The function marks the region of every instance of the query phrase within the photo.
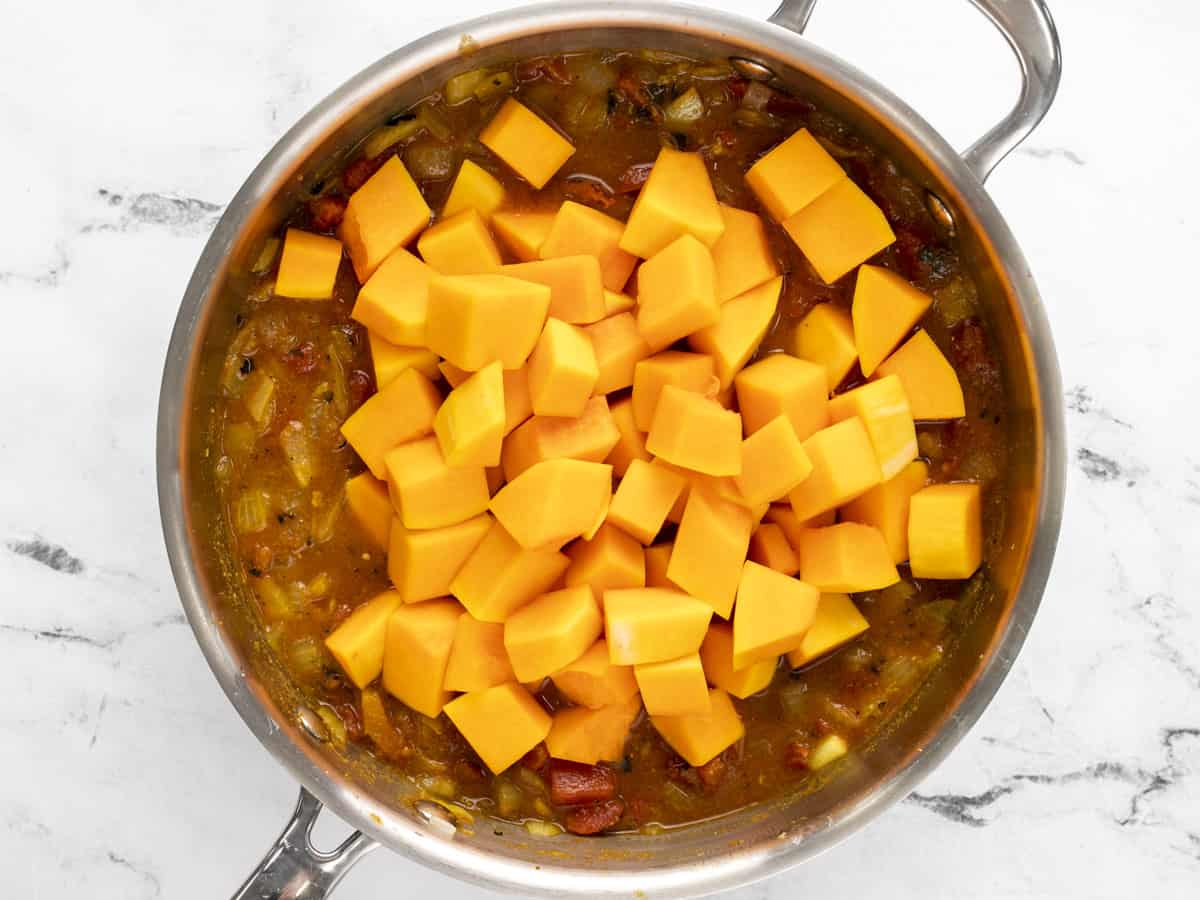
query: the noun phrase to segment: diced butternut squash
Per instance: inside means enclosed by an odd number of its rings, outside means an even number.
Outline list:
[[[383,688],[416,711],[436,719],[451,696],[442,686],[462,607],[452,599],[399,606],[387,620],[386,639],[382,675]]]
[[[598,709],[576,708],[564,709],[555,714],[551,729],[545,740],[551,757],[591,765],[604,761],[620,761],[624,756],[624,748],[629,732],[641,709],[640,698],[635,697],[618,704]]]
[[[566,586],[590,585],[599,596],[609,589],[641,587],[645,586],[644,554],[641,545],[631,537],[611,524],[604,523],[591,539],[574,542],[566,551],[571,563],[565,574]]]
[[[379,676],[383,668],[387,623],[392,614],[403,601],[396,591],[388,591],[378,595],[352,612],[325,640],[326,647],[356,687],[364,689]]]
[[[667,571],[671,555],[673,551],[673,541],[645,548],[646,587],[660,587],[672,589],[679,589],[667,578]]]
[[[722,391],[733,384],[734,379],[754,354],[774,319],[783,281],[782,277],[776,277],[724,303],[720,308],[720,317],[716,324],[697,330],[688,337],[688,346],[712,356]]]
[[[923,421],[960,418],[966,414],[962,388],[955,370],[930,337],[924,330],[918,330],[916,334],[879,365],[874,374],[879,379],[894,375],[900,379],[909,403],[914,420]]]
[[[813,623],[820,592],[810,584],[748,560],[744,564],[739,582],[733,620],[733,668],[739,670],[763,660],[776,660],[779,655],[797,648]]]
[[[932,303],[932,299],[897,274],[878,266],[862,265],[858,270],[851,312],[860,365],[864,376],[870,376],[884,359],[895,349],[921,318]]]
[[[866,384],[833,398],[829,407],[831,419],[836,423],[851,417],[858,417],[866,427],[884,479],[892,478],[917,456],[918,449],[913,418],[902,384],[897,376],[889,376]]]
[[[345,488],[346,503],[352,515],[372,542],[381,548],[386,550],[393,514],[386,483],[379,480],[368,472],[363,472],[347,481]]]
[[[487,467],[485,470],[488,486],[489,495],[493,497],[504,483],[503,470],[499,465],[492,467]]]
[[[738,475],[741,471],[741,445],[742,425],[740,415],[725,409],[711,399],[673,385],[665,385],[660,395],[650,431],[647,436],[646,447],[650,453],[676,465],[709,475]]]
[[[559,691],[573,703],[592,709],[624,704],[637,695],[638,689],[631,666],[613,664],[610,660],[607,642],[602,638],[594,643],[584,654],[550,676]]]
[[[608,511],[608,521],[648,547],[663,526],[669,513],[687,486],[687,478],[663,466],[655,466],[640,459],[636,459],[631,462],[614,495]]]
[[[698,330],[716,324],[720,318],[720,307],[716,299],[715,271],[710,250],[692,234],[685,234],[645,261],[638,270],[637,323],[644,339],[655,351],[660,350]]]
[[[549,316],[568,323],[584,325],[594,323],[606,317],[606,309],[600,267],[595,257],[577,255],[505,265],[500,268],[500,274],[545,285],[551,289]]]
[[[368,330],[368,339],[377,389],[382,390],[399,376],[406,369],[413,368],[431,380],[436,379],[439,373],[438,365],[439,359],[435,353],[423,347],[409,347],[396,345],[386,341],[373,332]]]
[[[643,702],[648,714],[672,716],[708,713],[712,710],[705,675],[698,652],[693,652],[672,660],[635,665],[634,672]]]
[[[482,622],[465,612],[459,617],[443,681],[443,689],[453,692],[468,692],[477,691],[516,680],[503,642],[504,628],[503,624]]]
[[[829,425],[828,404],[828,390],[824,368],[818,364],[782,353],[774,353],[742,370],[735,378],[738,405],[747,435],[753,434],[780,415],[788,417],[798,438],[802,441]]]
[[[664,351],[639,361],[634,366],[632,401],[634,423],[639,431],[649,432],[663,387],[669,384],[707,396],[716,390],[715,363],[710,355],[675,351]]]
[[[554,459],[537,463],[507,483],[490,502],[490,509],[495,517],[524,549],[533,549],[553,545],[557,547],[596,528],[607,510],[611,498],[612,484],[611,465],[572,459]]]
[[[516,100],[509,97],[479,135],[479,140],[520,176],[537,189],[541,189],[576,151],[573,145],[554,128]]]
[[[591,343],[598,369],[598,377],[593,389],[596,394],[606,394],[633,385],[637,362],[650,356],[651,350],[642,337],[633,314],[629,312],[621,312],[588,326],[584,330]]]
[[[857,360],[857,348],[854,338],[852,320],[850,314],[830,303],[821,303],[814,307],[796,327],[793,336],[793,352],[795,356],[819,365],[825,370],[827,392],[832,392],[847,377]]]
[[[837,423],[817,432],[804,442],[804,449],[813,466],[812,473],[789,493],[789,500],[797,519],[806,520],[841,506],[883,481],[879,465],[867,431],[861,419],[854,417]]]
[[[487,509],[489,500],[486,475],[483,467],[450,467],[442,454],[436,438],[430,437],[401,445],[390,451],[385,457],[390,494],[393,504],[407,529],[439,528],[458,523],[479,515]]]
[[[541,416],[576,417],[582,413],[590,398],[599,375],[599,369],[591,341],[583,330],[551,316],[548,320],[527,364],[529,390],[533,414]]]
[[[702,766],[742,738],[745,733],[745,728],[726,692],[718,688],[710,690],[710,711],[706,714],[696,714],[681,716],[651,716],[652,724],[668,744],[692,766]]]
[[[708,682],[736,697],[744,699],[766,688],[771,682],[778,665],[778,658],[766,658],[736,670],[733,665],[733,626],[723,622],[714,622],[710,626],[700,651],[700,656]]]
[[[519,262],[530,262],[539,258],[539,248],[549,233],[555,217],[554,212],[506,211],[496,213],[492,216],[491,227],[502,244]]]
[[[786,575],[795,575],[799,570],[799,561],[781,526],[772,522],[764,522],[757,527],[751,537],[748,558],[760,564]]]
[[[286,231],[275,284],[275,294],[282,297],[301,299],[329,299],[332,295],[342,255],[342,245],[339,240],[289,227]]]
[[[471,160],[465,159],[461,165],[441,213],[441,218],[445,220],[467,209],[475,209],[486,221],[504,204],[505,194],[503,186],[493,175]]]
[[[388,548],[388,572],[394,586],[404,602],[411,603],[447,596],[452,580],[483,539],[491,526],[491,517],[484,514],[453,525],[440,528],[417,530],[406,528],[398,518],[392,523]]]
[[[856,266],[864,262],[894,242],[895,236],[882,211],[853,181],[845,177],[783,223],[785,230],[825,282],[831,285]]]
[[[722,618],[728,619],[732,609],[751,535],[757,521],[749,510],[734,503],[721,499],[704,489],[692,488],[674,544],[667,571],[669,580],[705,603]]]
[[[604,291],[605,297],[605,311],[606,317],[612,317],[621,313],[634,310],[636,306],[636,300],[628,294],[615,292],[607,289]]]
[[[359,284],[365,284],[383,261],[398,247],[405,246],[429,224],[430,210],[413,179],[398,156],[392,156],[384,165],[350,196],[339,233],[352,262]]]
[[[545,323],[550,300],[550,289],[545,286],[500,275],[499,274],[436,277],[430,282],[427,327],[428,348],[463,369],[474,372],[498,358],[506,369],[517,369],[523,365],[534,347]]]
[[[437,223],[422,233],[417,242],[418,249],[425,262],[441,275],[469,275],[489,272],[498,269],[502,263],[500,253],[482,216],[473,208],[467,208]]]
[[[529,419],[533,412],[529,386],[528,364],[518,369],[503,371],[503,384],[505,413],[504,434],[506,436],[517,427]]]
[[[770,423],[756,431],[742,442],[742,472],[735,477],[736,486],[749,505],[753,506],[774,501],[784,497],[810,474],[813,467],[787,416],[781,415]]]
[[[624,476],[633,460],[638,459],[649,462],[652,457],[645,448],[644,434],[638,430],[634,421],[634,408],[632,398],[626,397],[613,403],[610,409],[612,420],[618,431],[618,440],[604,460],[613,466],[615,474],[620,477]]]
[[[869,629],[869,625],[847,593],[822,593],[814,620],[799,647],[788,654],[788,664],[793,668],[799,668],[827,654],[849,642]]]
[[[546,677],[578,659],[602,634],[603,622],[595,594],[589,585],[583,584],[542,595],[509,616],[504,625],[504,643],[517,680],[527,682]]]
[[[663,661],[699,651],[713,611],[707,604],[681,591],[661,588],[635,588],[605,591],[603,598],[605,629],[610,661],[614,665],[634,665]]]
[[[456,388],[472,376],[472,372],[460,368],[449,361],[443,360],[438,365],[438,370],[451,388]]]
[[[491,771],[499,775],[545,739],[551,728],[551,719],[534,697],[519,684],[511,682],[464,694],[447,703],[445,709],[447,716]]]
[[[813,748],[808,758],[807,763],[810,770],[816,771],[832,763],[846,755],[849,748],[844,738],[836,734],[830,734],[821,739]]]
[[[805,529],[813,527],[823,527],[834,524],[836,517],[835,511],[831,509],[811,517],[801,520],[797,516],[789,503],[771,504],[764,516],[764,521],[777,525],[783,533],[792,549],[796,551],[799,545],[800,535]]]
[[[824,593],[850,593],[877,590],[899,582],[899,576],[883,535],[873,527],[854,522],[844,522],[832,526],[808,529],[802,534],[798,554],[800,558],[800,578]]]
[[[593,257],[599,262],[604,287],[609,291],[618,292],[623,289],[637,261],[634,255],[621,249],[619,244],[625,229],[624,223],[588,206],[569,200],[562,204],[539,250],[540,258],[547,259],[575,256],[581,254]]]
[[[391,343],[406,346],[423,346],[426,341],[426,331],[428,284],[435,273],[429,266],[403,248],[397,248],[377,269],[359,291],[352,313],[353,318]]]
[[[451,391],[437,412],[434,422],[434,430],[446,462],[451,466],[499,466],[506,421],[506,407],[504,391],[504,372],[498,360],[474,373]]]
[[[539,462],[551,459],[570,458],[593,462],[603,461],[618,442],[620,435],[604,396],[597,396],[589,400],[581,416],[575,419],[556,417],[534,416],[515,429],[505,440],[501,457],[506,480],[512,481],[528,468]]]
[[[711,249],[716,273],[718,302],[723,303],[769,281],[779,275],[778,265],[767,241],[765,228],[760,217],[755,213],[721,204],[720,209],[725,228],[721,236]]]
[[[800,129],[759,159],[745,174],[746,183],[774,219],[783,222],[807,206],[847,176],[840,165],[806,129]]]
[[[933,484],[913,494],[910,500],[908,531],[910,567],[915,578],[966,579],[978,569],[982,559],[981,487],[974,483]]]
[[[928,476],[928,465],[919,459],[908,464],[892,478],[871,489],[842,508],[838,514],[842,521],[857,522],[875,527],[884,537],[894,562],[898,564],[908,560],[908,541],[907,537],[910,499],[912,495],[925,486]]]
[[[659,153],[649,175],[638,196],[619,243],[620,249],[647,260],[683,235],[692,235],[708,248],[717,242],[725,227],[705,163],[699,153],[689,153],[663,148]]]
[[[435,416],[442,399],[435,385],[415,368],[409,368],[402,371],[394,380],[371,397],[342,424],[341,432],[375,477],[383,480],[387,474],[384,460],[388,452],[399,445],[428,434],[432,431]]]
[[[524,550],[499,523],[493,522],[486,535],[451,582],[450,591],[475,618],[485,622],[502,623],[515,611],[546,591],[563,575],[570,561],[566,556],[552,549]]]

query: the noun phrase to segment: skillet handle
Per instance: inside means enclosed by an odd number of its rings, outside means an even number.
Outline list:
[[[980,181],[984,182],[998,163],[1027,137],[1043,118],[1054,100],[1061,77],[1061,45],[1055,25],[1045,0],[970,0],[1003,35],[1017,58],[1022,80],[1018,100],[1008,115],[962,153],[964,162]],[[768,20],[801,34],[807,24],[817,0],[784,0]]]
[[[255,870],[233,896],[232,900],[322,900],[329,895],[353,865],[366,854],[378,846],[374,840],[356,831],[334,850],[326,853],[317,850],[311,843],[311,831],[322,808],[321,801],[301,786],[299,799],[293,816]]]

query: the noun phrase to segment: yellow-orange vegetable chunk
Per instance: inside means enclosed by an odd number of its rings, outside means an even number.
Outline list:
[[[918,449],[913,418],[902,384],[897,376],[889,376],[866,384],[833,398],[829,407],[831,419],[836,423],[857,416],[864,425],[870,438],[884,479],[892,478],[917,456]]]
[[[524,262],[534,261],[539,258],[539,248],[549,234],[555,215],[551,212],[513,211],[496,212],[492,217],[491,226],[500,241],[517,260]]]
[[[438,356],[424,347],[409,347],[396,345],[385,340],[372,331],[368,331],[368,340],[377,389],[381,390],[392,382],[406,369],[413,368],[431,380],[438,378]]]
[[[672,385],[664,385],[645,445],[650,453],[676,465],[709,475],[719,476],[740,474],[742,468],[741,455],[742,422],[739,414],[727,410],[706,397]]]
[[[637,362],[634,366],[632,399],[634,423],[639,431],[648,432],[652,424],[663,387],[669,384],[703,395],[708,395],[716,390],[715,363],[710,355],[675,351],[664,351]]]
[[[847,377],[857,360],[857,346],[854,339],[852,320],[848,313],[830,303],[821,303],[814,307],[796,327],[793,336],[793,352],[795,356],[819,365],[825,370],[827,392],[832,392]]]
[[[721,204],[720,208],[725,227],[723,234],[711,248],[716,273],[718,302],[723,303],[775,278],[779,273],[777,262],[767,242],[765,227],[760,217],[755,213]]]
[[[651,351],[638,330],[635,316],[629,312],[622,312],[601,320],[584,329],[591,343],[598,369],[598,375],[593,391],[598,394],[606,394],[633,385],[637,363],[650,355]]]
[[[636,697],[619,704],[598,709],[576,708],[564,709],[555,714],[551,729],[545,740],[551,757],[592,765],[602,761],[618,761],[624,758],[624,748],[631,727],[641,709],[640,699]]]
[[[706,246],[690,234],[685,234],[645,261],[638,270],[637,323],[644,339],[656,352],[698,330],[717,323],[720,317],[720,307],[716,299],[715,271],[711,254]]]
[[[680,716],[651,716],[652,724],[668,744],[692,766],[702,766],[742,738],[745,733],[745,728],[726,692],[718,688],[710,690],[710,711],[706,714],[696,714]]]
[[[777,525],[783,533],[794,552],[798,547],[801,534],[803,530],[813,527],[822,527],[834,524],[836,517],[835,511],[831,509],[825,512],[802,520],[797,517],[789,503],[771,504],[764,516],[764,521]]]
[[[391,615],[402,602],[400,595],[394,591],[388,591],[378,595],[352,612],[325,640],[326,647],[350,679],[360,690],[366,687],[380,675],[383,665],[387,624]]]
[[[578,658],[550,676],[556,687],[571,702],[588,708],[595,709],[626,703],[637,694],[638,690],[632,667],[625,665],[615,665],[610,661],[607,643],[602,637]]]
[[[785,230],[825,282],[831,285],[856,266],[870,258],[894,242],[895,236],[882,211],[853,181],[845,177],[783,223]]]
[[[797,519],[806,520],[841,506],[883,481],[879,465],[867,431],[861,419],[854,417],[837,423],[817,432],[805,441],[803,446],[813,466],[812,473],[789,493],[789,500]]]
[[[765,522],[759,525],[751,536],[748,558],[760,564],[786,575],[795,575],[799,570],[799,561],[783,530],[777,523]]]
[[[587,405],[599,376],[599,369],[591,341],[582,329],[551,316],[547,322],[527,364],[529,390],[533,414],[541,416],[578,417]]]
[[[681,591],[661,588],[634,588],[605,591],[603,598],[605,629],[610,661],[613,665],[634,665],[667,660],[698,651],[713,612],[707,604]]]
[[[528,365],[519,369],[505,370],[503,374],[503,382],[505,413],[504,434],[506,436],[517,427],[529,419],[533,412],[528,379]]]
[[[693,652],[672,660],[636,665],[634,671],[642,701],[648,714],[672,716],[709,713],[711,708],[705,673],[698,653]]]
[[[970,577],[978,568],[982,560],[981,487],[972,483],[930,485],[913,494],[910,500],[908,527],[909,557],[912,573],[915,578],[962,579]]]
[[[610,411],[612,420],[618,432],[618,440],[604,460],[612,465],[617,476],[623,477],[634,459],[650,462],[651,456],[645,448],[644,434],[637,429],[634,419],[634,410],[632,397],[625,397],[611,405]]]
[[[441,275],[469,275],[488,272],[499,268],[502,263],[501,255],[482,216],[474,208],[467,208],[456,214],[440,221],[422,233],[417,243],[418,250],[425,262]]]
[[[924,330],[918,330],[916,334],[879,365],[874,373],[878,379],[894,375],[900,379],[909,402],[913,418],[922,421],[960,418],[966,414],[962,389],[955,370],[930,337]]]
[[[595,595],[590,585],[578,585],[542,595],[509,616],[504,625],[504,644],[518,681],[527,682],[546,677],[578,659],[597,639],[603,631],[603,621]]]
[[[614,495],[608,511],[608,521],[647,546],[651,544],[665,522],[668,515],[687,485],[686,477],[663,466],[656,466],[636,458],[630,464]]]
[[[393,511],[388,494],[387,485],[367,472],[363,472],[347,481],[345,488],[346,504],[353,516],[373,543],[386,550],[393,515]]]
[[[908,541],[907,537],[910,497],[925,485],[928,478],[928,465],[920,459],[911,462],[892,478],[873,488],[843,507],[839,514],[842,521],[857,522],[875,527],[885,537],[893,562],[900,563],[908,560]]]
[[[793,668],[799,668],[844,645],[869,629],[869,624],[846,593],[823,593],[820,598],[813,623],[799,647],[788,654],[788,664]]]
[[[606,308],[600,266],[595,256],[575,255],[506,265],[499,270],[501,274],[545,285],[551,289],[550,317],[569,323],[582,325],[597,322],[606,316]]]
[[[452,580],[483,539],[491,526],[491,518],[484,514],[453,525],[440,528],[417,530],[406,528],[398,518],[392,523],[388,548],[388,573],[397,592],[406,604],[447,596]]]
[[[798,551],[800,559],[800,578],[825,593],[836,592],[852,593],[881,589],[899,581],[899,576],[883,535],[873,527],[854,522],[844,522],[832,526],[808,529],[802,535]]]
[[[467,209],[475,209],[486,221],[503,205],[505,198],[505,191],[501,183],[489,172],[471,160],[465,159],[462,163],[454,181],[440,216],[445,220]]]
[[[517,369],[523,365],[534,347],[545,323],[550,300],[550,289],[545,286],[501,275],[474,275],[436,277],[430,282],[427,327],[427,343],[429,348],[462,369],[476,371],[492,361],[500,360],[505,369]]]
[[[766,658],[736,670],[733,665],[733,626],[723,622],[714,622],[710,626],[700,651],[700,655],[706,678],[713,685],[740,699],[748,697],[764,689],[771,683],[778,664],[777,658]]]
[[[534,697],[519,684],[511,682],[462,695],[445,705],[445,710],[448,717],[491,771],[499,775],[545,739],[551,729],[551,719]]]
[[[410,529],[438,528],[458,523],[478,515],[487,509],[489,499],[486,475],[483,467],[452,467],[447,464],[434,436],[400,445],[385,456],[390,495],[404,525]]]
[[[603,461],[618,442],[620,435],[604,396],[597,396],[589,400],[581,416],[575,419],[556,417],[534,416],[519,426],[506,438],[502,452],[502,463],[506,480],[511,481],[536,463],[552,459],[571,458],[594,462]]]
[[[565,555],[553,549],[524,550],[499,523],[493,522],[488,532],[451,582],[450,591],[475,618],[485,622],[502,623],[515,611],[546,591],[563,575],[570,561]]]
[[[671,554],[673,550],[673,541],[645,548],[646,587],[661,587],[673,589],[679,589],[666,576]]]
[[[570,586],[583,584],[590,585],[598,595],[609,589],[640,587],[645,585],[644,553],[640,544],[626,533],[606,521],[591,539],[576,541],[565,551],[572,562],[565,574],[565,585]]]
[[[331,297],[342,255],[342,243],[336,239],[289,227],[285,234],[274,291],[277,296],[299,299],[327,299]]]
[[[479,140],[519,175],[537,189],[541,189],[576,150],[570,141],[530,110],[510,97],[479,134]]]
[[[403,248],[397,248],[384,261],[359,291],[351,317],[393,344],[419,347],[425,345],[428,301],[428,284],[435,273],[428,265]]]
[[[434,430],[447,465],[455,466],[499,466],[506,421],[506,407],[504,387],[504,372],[498,360],[472,374],[448,395],[435,416]]]
[[[695,331],[688,338],[688,345],[713,357],[721,390],[727,389],[758,348],[775,316],[783,281],[782,277],[776,277],[724,303],[720,308],[720,316],[715,324]]]
[[[383,686],[390,694],[424,715],[436,719],[451,696],[443,687],[443,680],[462,607],[451,599],[399,606],[387,620],[386,637],[382,675]]]
[[[921,318],[932,303],[932,299],[897,274],[878,266],[862,265],[858,270],[851,312],[860,365],[864,376],[870,376],[884,359],[895,349]]]
[[[494,516],[524,549],[534,549],[551,545],[559,546],[594,529],[607,510],[611,498],[612,484],[611,465],[571,459],[554,459],[537,463],[507,483],[489,503]]]
[[[800,129],[779,144],[755,163],[747,172],[745,178],[747,184],[775,220],[783,222],[807,206],[846,177],[843,169],[807,129]]]
[[[825,370],[818,364],[782,353],[774,353],[742,370],[734,379],[739,409],[747,434],[752,434],[780,415],[788,417],[798,438],[802,441],[829,425],[828,398]]]
[[[674,544],[667,571],[669,580],[705,603],[722,618],[728,619],[732,610],[743,563],[746,557],[750,538],[757,521],[748,509],[718,497],[709,491],[694,487],[690,493]]]
[[[561,205],[539,250],[539,255],[544,259],[573,256],[581,254],[594,257],[600,265],[604,288],[617,293],[623,289],[637,261],[634,255],[621,249],[619,245],[625,229],[624,223],[588,206],[568,200]]]
[[[699,153],[689,153],[663,148],[659,153],[649,175],[638,196],[619,243],[620,249],[647,260],[682,236],[691,235],[710,248],[723,233],[725,227],[704,160]]]
[[[810,584],[748,560],[744,564],[738,588],[733,620],[733,668],[738,670],[765,659],[775,660],[780,655],[798,647],[814,619],[820,592]]]
[[[742,472],[735,477],[736,486],[747,503],[751,506],[772,502],[785,496],[810,474],[813,467],[788,418],[783,414],[756,431],[742,442]]]
[[[606,289],[604,293],[605,295],[605,311],[607,317],[612,317],[624,312],[633,311],[636,306],[636,300],[628,294],[616,292]]]
[[[375,477],[383,480],[387,473],[384,460],[387,453],[399,445],[428,434],[432,431],[435,416],[442,399],[435,385],[415,368],[408,368],[370,398],[342,424],[341,432]]]
[[[351,259],[358,281],[364,285],[383,261],[398,247],[405,246],[429,224],[430,210],[413,179],[398,156],[393,156],[349,197],[340,230],[340,236]]]
[[[455,692],[471,692],[514,681],[515,677],[503,642],[504,628],[503,624],[482,622],[464,612],[459,618],[445,672],[443,686],[445,690]]]

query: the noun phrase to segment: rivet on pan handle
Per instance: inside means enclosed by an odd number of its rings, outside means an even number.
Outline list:
[[[970,0],[1004,36],[1017,59],[1022,79],[1019,97],[1009,114],[966,150],[963,156],[964,162],[980,181],[984,182],[998,163],[1030,134],[1043,118],[1053,102],[1061,77],[1061,46],[1055,25],[1045,0]],[[769,21],[802,34],[817,0],[784,0]]]

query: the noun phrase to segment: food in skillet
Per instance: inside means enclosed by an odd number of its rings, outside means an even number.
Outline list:
[[[224,366],[214,470],[269,643],[340,742],[357,741],[410,775],[429,797],[542,833],[663,829],[789,792],[869,738],[934,667],[983,592],[981,565],[1001,526],[1005,445],[1001,381],[971,283],[949,236],[927,215],[922,192],[877,151],[804,99],[740,77],[731,66],[651,52],[588,53],[466,73],[370,135],[259,253]]]

